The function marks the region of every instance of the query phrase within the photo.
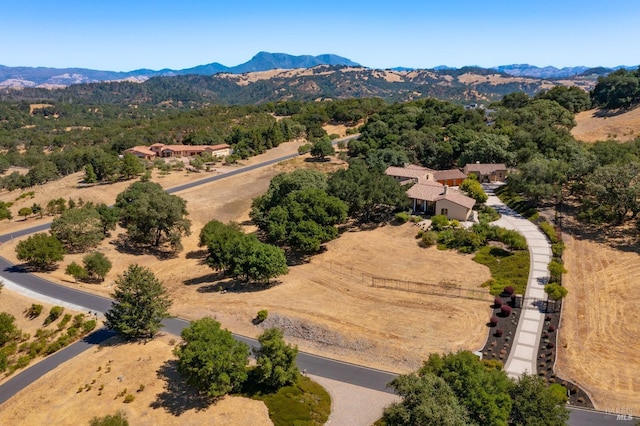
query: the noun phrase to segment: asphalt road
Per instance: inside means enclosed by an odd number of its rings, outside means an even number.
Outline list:
[[[387,392],[393,392],[385,386],[394,378],[396,374],[347,363],[300,351],[297,358],[298,367],[310,374],[371,389]],[[45,280],[23,271],[0,256],[0,276],[27,289],[55,299],[83,307],[90,311],[103,313],[111,307],[111,300]],[[24,370],[0,386],[0,405],[43,375],[91,347],[111,337],[113,333],[102,329],[71,345],[51,355],[35,365]],[[572,426],[596,426],[619,425],[620,418],[614,415],[593,411],[572,408],[568,424]],[[204,184],[297,157],[298,153],[286,156],[238,169],[227,173],[168,189],[168,193],[175,193]],[[0,244],[15,238],[49,229],[50,224],[45,224],[0,236]],[[179,335],[182,329],[189,325],[189,321],[177,318],[164,320],[164,332]],[[257,340],[234,334],[235,338],[255,348],[258,344]],[[349,140],[358,136],[352,136],[341,140]]]

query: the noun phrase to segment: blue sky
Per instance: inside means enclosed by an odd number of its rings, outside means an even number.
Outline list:
[[[171,1],[162,0],[42,1],[0,0],[0,64],[10,66],[76,67],[120,71],[142,68],[160,69],[165,68],[180,69],[215,62],[230,66],[245,62],[259,51],[290,53],[295,55],[333,53],[373,68],[406,67],[429,68],[439,65],[460,66],[469,65],[492,66],[517,63],[527,63],[539,66],[596,66],[635,65],[640,63],[640,0],[583,1],[573,0],[503,0],[343,1],[193,0]]]

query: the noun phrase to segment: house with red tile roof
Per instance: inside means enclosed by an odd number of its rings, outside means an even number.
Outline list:
[[[443,214],[450,219],[465,221],[470,219],[475,200],[450,187],[459,186],[466,177],[464,173],[458,169],[444,170],[439,171],[415,165],[408,165],[404,167],[389,167],[385,170],[385,174],[392,177],[402,184],[411,185],[406,193],[411,200],[414,213],[429,215]]]
[[[207,152],[215,156],[222,157],[229,156],[232,152],[231,148],[228,144],[208,145],[167,145],[160,143],[155,143],[149,146],[137,146],[124,150],[143,159],[151,160],[157,158],[169,158],[190,157]]]

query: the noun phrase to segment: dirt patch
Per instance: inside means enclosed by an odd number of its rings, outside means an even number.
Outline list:
[[[205,405],[189,388],[182,385],[175,368],[172,352],[173,336],[164,336],[147,343],[117,343],[88,350],[49,373],[5,403],[0,411],[0,424],[49,424],[53,418],[56,424],[65,425],[88,424],[91,418],[114,413],[123,409],[131,425],[191,425],[214,424],[237,425],[271,425],[266,406],[262,402],[238,397],[227,397],[212,406]],[[127,394],[133,395],[134,401],[125,404],[124,399]]]
[[[636,415],[640,414],[640,378],[637,373],[640,369],[640,359],[637,355],[640,350],[640,343],[637,338],[640,334],[640,321],[638,287],[640,283],[640,254],[620,251],[597,243],[565,236],[567,247],[564,255],[565,265],[569,272],[562,280],[569,292],[563,304],[562,318],[558,336],[558,356],[556,367],[557,374],[582,386],[589,394],[596,408],[603,409],[614,407],[631,411]]]
[[[617,140],[622,142],[632,140],[640,135],[640,107],[628,112],[615,115],[605,114],[601,111],[596,109],[586,111],[578,113],[575,117],[577,125],[571,131],[572,135],[578,140],[586,142],[592,142],[608,140]]]

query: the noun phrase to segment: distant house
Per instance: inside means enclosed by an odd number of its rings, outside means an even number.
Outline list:
[[[472,173],[476,175],[481,183],[490,182],[505,182],[507,168],[505,164],[501,163],[493,164],[471,163],[464,166],[463,172],[468,175]]]
[[[446,216],[450,219],[454,219],[462,221],[466,221],[470,219],[475,200],[463,194],[437,182],[429,182],[417,183],[407,190],[407,195],[411,200],[413,204],[413,212],[429,215],[441,214]]]
[[[136,156],[137,157],[146,160],[151,160],[156,157],[156,153],[145,146],[135,146],[124,151],[125,153],[129,153]]]
[[[442,214],[451,219],[466,221],[471,217],[475,200],[449,187],[458,185],[467,177],[464,173],[457,169],[438,171],[415,165],[408,165],[404,167],[389,167],[385,170],[385,174],[392,177],[402,184],[412,185],[406,192],[411,201],[415,213],[430,215]]]
[[[401,184],[416,183],[424,181],[433,181],[433,170],[423,167],[415,165],[407,165],[404,167],[390,166],[385,170],[385,174],[392,177]]]
[[[404,167],[397,167],[393,166],[389,167],[385,170],[385,174],[391,176],[402,184],[405,184],[411,182],[415,183],[427,181],[433,181],[438,182],[444,185],[453,186],[459,186],[467,176],[467,175],[458,169],[440,170],[434,170],[420,166],[414,165],[407,165]]]
[[[155,158],[165,158],[190,157],[207,152],[215,156],[222,157],[230,155],[232,151],[230,146],[226,144],[212,145],[168,145],[156,143],[149,146],[136,146],[125,151],[143,159],[152,160]]]

